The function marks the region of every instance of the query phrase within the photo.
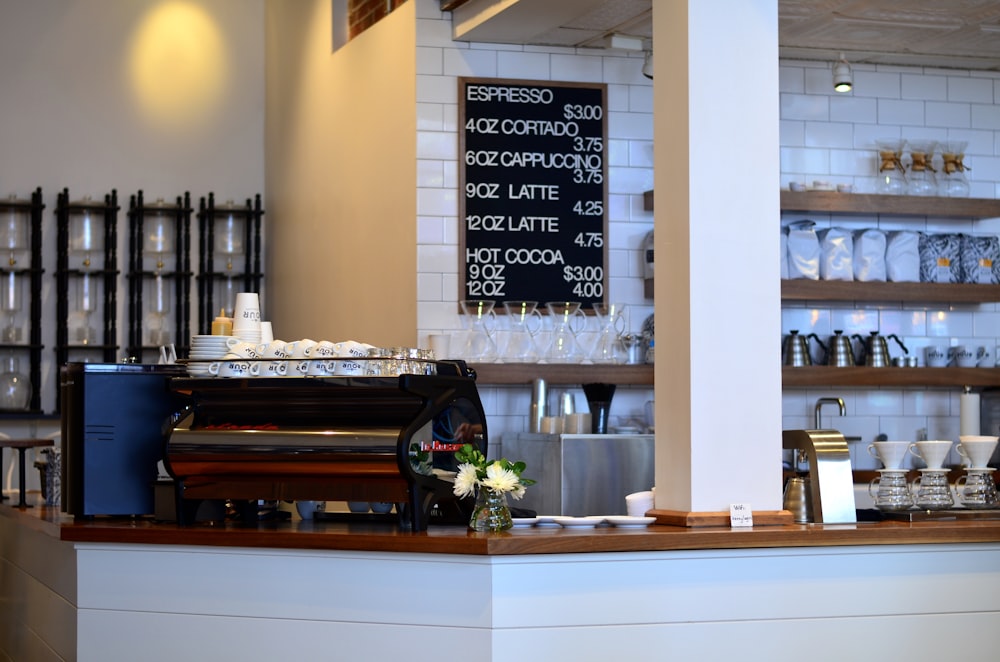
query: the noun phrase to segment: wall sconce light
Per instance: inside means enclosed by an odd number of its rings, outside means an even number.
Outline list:
[[[653,63],[653,55],[652,50],[646,51],[644,63],[642,69],[642,74],[647,78],[651,80],[654,78]]]
[[[851,91],[853,84],[853,77],[851,68],[842,52],[838,61],[834,63],[833,70],[833,80],[834,90],[839,93],[845,93]]]

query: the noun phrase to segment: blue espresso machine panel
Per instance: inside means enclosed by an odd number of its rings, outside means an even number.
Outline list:
[[[182,366],[166,365],[69,363],[61,371],[62,407],[62,502],[67,513],[77,516],[113,515],[118,516],[140,516],[154,514],[154,484],[157,478],[157,463],[163,459],[168,421],[184,408],[183,398],[169,389],[169,379],[186,374]]]

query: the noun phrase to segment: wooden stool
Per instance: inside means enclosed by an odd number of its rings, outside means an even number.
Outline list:
[[[7,447],[17,449],[19,454],[19,499],[18,508],[29,508],[32,506],[27,503],[25,498],[26,482],[25,451],[29,448],[45,447],[54,445],[54,441],[50,439],[0,439],[0,449]],[[4,500],[8,498],[0,492],[0,500]],[[2,464],[0,464],[0,475],[2,475]],[[0,457],[0,463],[2,463],[2,457]]]

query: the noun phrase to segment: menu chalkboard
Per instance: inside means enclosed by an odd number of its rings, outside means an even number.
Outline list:
[[[606,85],[599,84],[459,78],[460,187],[460,299],[493,300],[501,313],[503,301],[579,301],[586,310],[594,303],[604,301],[607,288],[607,243]]]

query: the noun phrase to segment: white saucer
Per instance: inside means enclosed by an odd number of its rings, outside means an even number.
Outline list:
[[[555,520],[560,516],[539,516],[535,518],[536,520],[535,525],[539,527],[558,527],[559,525]]]
[[[645,528],[655,521],[656,517],[646,516],[610,516],[604,519],[613,526],[620,528]]]
[[[528,528],[533,527],[539,518],[535,517],[527,517],[523,518],[512,518],[513,526],[515,528]]]
[[[584,517],[570,517],[555,517],[554,521],[561,526],[567,528],[593,528],[602,523],[606,519],[602,516]]]

